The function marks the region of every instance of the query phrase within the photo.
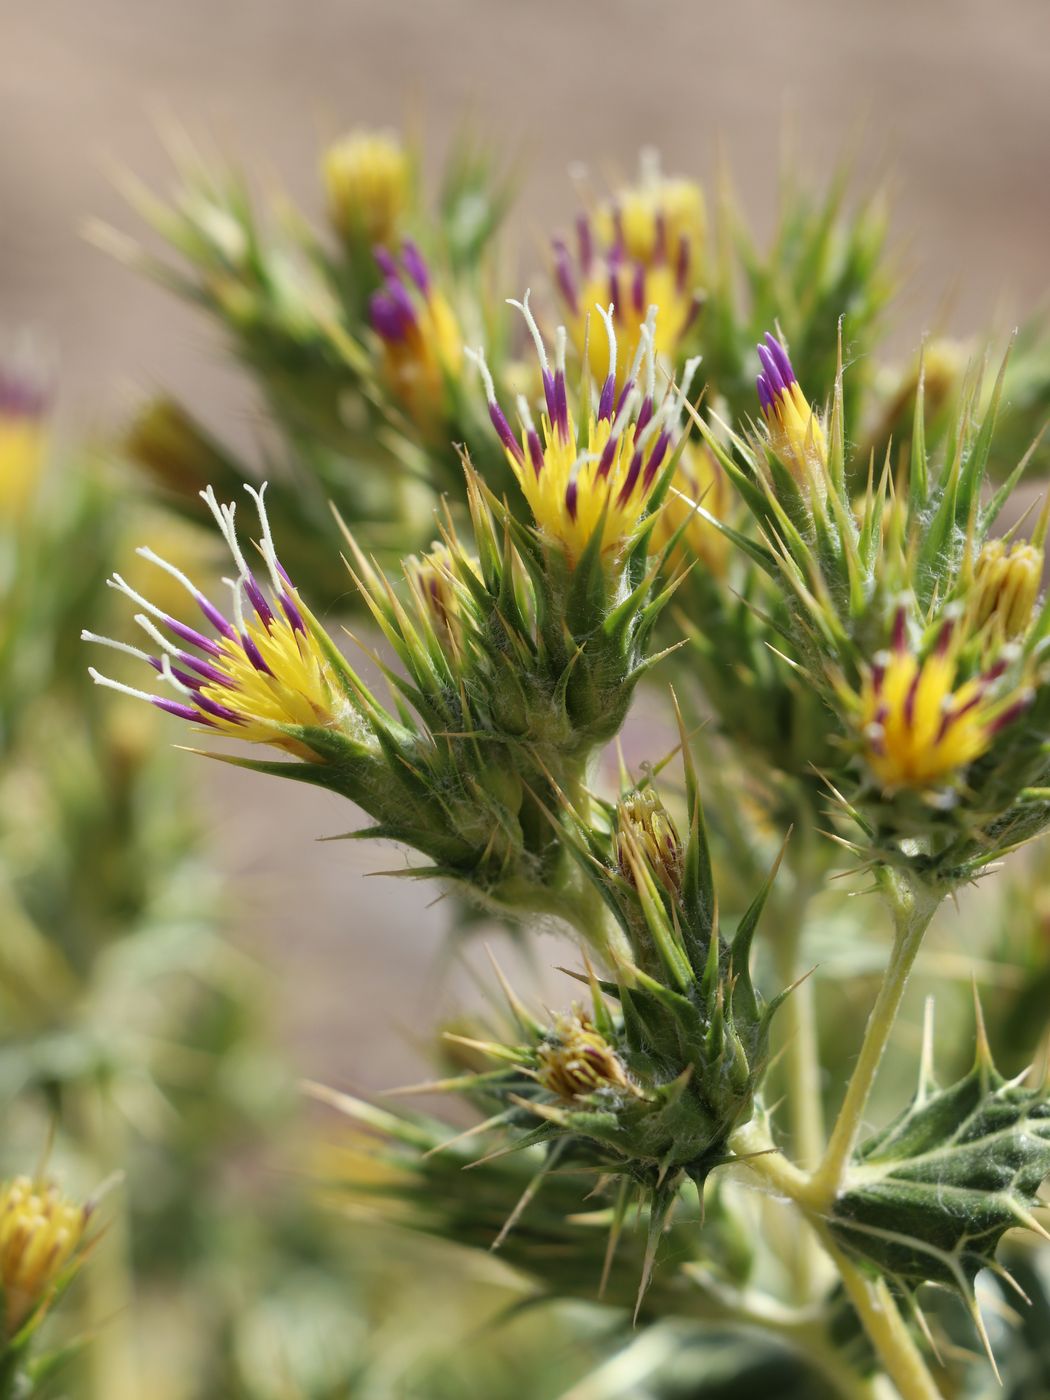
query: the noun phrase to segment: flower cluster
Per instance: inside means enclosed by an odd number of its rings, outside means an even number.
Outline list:
[[[382,247],[376,246],[375,259],[383,275],[382,286],[372,295],[369,305],[370,324],[383,343],[385,374],[393,392],[420,426],[432,425],[439,416],[448,385],[460,369],[463,347],[457,318],[444,294],[435,286],[429,269],[417,246],[408,239],[402,245],[399,259]]]
[[[553,242],[555,279],[577,353],[588,359],[593,374],[600,379],[616,371],[604,340],[593,321],[592,308],[608,304],[627,355],[637,347],[652,304],[660,307],[660,321],[653,338],[653,348],[658,356],[671,356],[683,342],[695,319],[702,301],[695,285],[705,228],[703,194],[693,181],[664,178],[655,157],[643,162],[642,180],[598,207],[593,216],[581,215],[577,221],[576,257],[561,238]]]
[[[601,387],[584,385],[578,405],[583,431],[570,406],[566,380],[566,328],[556,332],[553,367],[527,295],[519,306],[535,345],[543,382],[544,408],[538,429],[526,398],[517,399],[519,430],[516,435],[499,403],[482,351],[472,352],[483,376],[491,420],[541,532],[564,548],[570,560],[577,560],[595,539],[604,553],[618,554],[635,534],[674,458],[681,437],[680,400],[673,387],[657,392],[656,342],[657,308],[650,307],[639,333],[637,347],[622,378],[618,377],[620,347],[614,322],[614,308],[596,307],[605,329],[606,371]],[[678,393],[686,398],[699,361],[688,361]]]
[[[254,743],[272,744],[306,760],[319,757],[317,733],[337,729],[350,719],[350,704],[332,644],[302,601],[276,555],[264,502],[264,491],[246,487],[257,505],[261,535],[258,546],[268,575],[269,594],[246,561],[235,529],[233,505],[220,505],[210,489],[203,494],[231,552],[238,576],[228,581],[231,598],[230,617],[221,611],[177,568],[146,547],[137,553],[181,583],[199,608],[211,630],[207,634],[166,613],[116,575],[109,582],[145,610],[134,619],[157,648],[153,653],[85,631],[84,638],[139,658],[156,672],[174,695],[160,695],[137,690],[91,669],[96,682],[149,701],[159,708],[223,734]]]

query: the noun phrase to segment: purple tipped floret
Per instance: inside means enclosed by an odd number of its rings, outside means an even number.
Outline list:
[[[499,404],[494,399],[489,402],[488,407],[490,419],[502,443],[520,465],[524,462],[524,455],[520,444],[512,430]]]
[[[776,364],[785,388],[796,382],[796,377],[789,357],[786,350],[780,341],[772,333],[767,332],[764,338],[766,346]]]
[[[638,439],[651,419],[654,411],[654,403],[652,398],[647,395],[643,401],[639,411],[635,427],[635,439]]]
[[[243,580],[243,584],[245,592],[257,614],[265,626],[269,627],[273,620],[274,614],[254,577],[249,573]]]
[[[304,619],[294,600],[289,594],[281,593],[279,597],[279,601],[292,630],[306,635],[307,629]]]
[[[369,301],[369,321],[372,327],[384,341],[395,343],[403,341],[412,326],[414,318],[410,317],[406,319],[403,307],[386,291],[379,291],[372,294]]]
[[[406,239],[402,245],[401,258],[403,267],[420,292],[425,298],[429,297],[431,284],[428,267],[418,247],[412,240]]]
[[[536,477],[539,477],[544,466],[544,455],[538,434],[534,428],[528,430],[526,434],[530,458]]]
[[[570,519],[575,522],[577,513],[578,497],[578,486],[576,478],[574,476],[569,482],[566,488],[565,497],[565,507]]]
[[[758,345],[758,354],[763,370],[768,392],[774,401],[786,388],[778,367],[772,355],[764,345]]]
[[[645,269],[643,264],[639,263],[635,267],[632,282],[632,296],[635,311],[640,315],[644,312],[646,302]]]
[[[766,382],[764,375],[759,375],[756,380],[756,387],[761,409],[764,415],[768,415],[771,411],[773,406],[773,399]]]
[[[679,237],[675,266],[675,280],[677,290],[684,291],[689,271],[691,246],[689,236],[684,233]]]
[[[197,694],[196,699],[196,705],[207,713],[221,719],[237,724],[245,724],[245,718],[226,707],[210,699],[202,694]]]
[[[668,433],[660,432],[646,466],[643,484],[645,490],[649,490],[664,459],[670,442],[670,437]]]
[[[194,629],[169,616],[165,615],[163,620],[171,632],[181,640],[204,651],[209,654],[218,657],[223,654],[219,645]]]
[[[600,458],[596,474],[597,479],[602,479],[606,477],[611,469],[620,440],[619,435],[610,434]]]
[[[555,410],[554,425],[562,441],[567,442],[569,438],[569,424],[565,372],[561,369],[557,369],[554,380],[554,392]]]
[[[272,670],[266,662],[254,641],[248,633],[244,632],[240,637],[240,642],[245,655],[258,672],[273,675]]]
[[[373,249],[373,255],[378,266],[386,279],[399,280],[401,274],[396,260],[389,250],[381,245],[376,245]]]
[[[193,707],[164,697],[152,696],[151,701],[156,707],[165,712],[190,721],[199,721],[210,725],[211,721],[201,714]]]
[[[641,471],[643,459],[642,450],[635,448],[625,479],[617,498],[617,504],[622,507],[631,497]]]
[[[599,421],[611,419],[614,411],[615,399],[615,374],[609,374],[604,383],[599,402],[597,416]]]

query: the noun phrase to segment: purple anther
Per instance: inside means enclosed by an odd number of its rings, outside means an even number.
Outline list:
[[[635,386],[635,381],[633,377],[626,380],[618,398],[615,408],[614,418],[619,416],[623,410],[630,394],[633,390]]]
[[[576,224],[580,267],[586,275],[593,261],[593,246],[591,230],[589,221],[585,215],[579,215]]]
[[[873,692],[876,697],[880,694],[885,675],[885,664],[877,660],[871,669],[871,684]]]
[[[240,642],[245,655],[258,672],[273,675],[272,670],[263,657],[257,645],[247,631],[240,634]]]
[[[219,645],[194,629],[169,616],[165,615],[163,620],[172,633],[183,641],[217,657],[223,655]]]
[[[552,425],[555,425],[557,418],[557,405],[554,376],[545,368],[541,374],[548,417]]]
[[[569,482],[566,488],[565,497],[565,504],[566,510],[570,519],[575,522],[577,514],[578,498],[578,483],[574,476]]]
[[[190,668],[210,683],[231,688],[233,684],[229,677],[216,667],[205,661],[186,652],[179,651],[178,658],[181,664]]]
[[[369,321],[372,327],[383,340],[394,343],[400,342],[404,340],[413,323],[411,318],[406,321],[403,309],[387,291],[377,291],[369,298]]]
[[[245,724],[245,718],[227,707],[212,700],[204,694],[197,694],[196,703],[199,708],[212,716],[237,724]]]
[[[922,668],[916,671],[909,687],[903,706],[903,716],[906,726],[912,727],[914,720],[914,711],[918,688],[922,678]]]
[[[759,375],[756,380],[756,386],[760,404],[763,414],[768,416],[772,412],[773,404],[773,400],[766,382],[764,375]]]
[[[788,387],[797,380],[789,357],[783,345],[771,332],[766,332],[764,339],[765,344],[777,367],[784,387]]]
[[[529,454],[536,477],[539,477],[544,466],[544,452],[538,434],[534,428],[529,428],[526,433]]]
[[[613,265],[609,271],[609,299],[612,306],[612,313],[614,320],[622,320],[622,313],[620,293],[620,283],[618,269]]]
[[[656,214],[655,227],[654,261],[663,262],[667,255],[667,228],[665,212],[661,210]]]
[[[193,707],[164,697],[152,696],[151,701],[155,706],[165,712],[190,721],[201,721],[208,724],[212,723]]]
[[[899,653],[904,652],[907,647],[906,614],[904,607],[898,607],[894,618],[892,640],[893,649]]]
[[[636,440],[640,436],[652,417],[654,409],[653,399],[647,395],[643,401],[638,414],[635,429],[635,434]]]
[[[635,448],[625,479],[617,498],[617,504],[622,507],[629,499],[637,482],[642,467],[643,455],[641,449]]]
[[[786,387],[775,360],[767,348],[760,344],[757,348],[759,358],[761,362],[769,391],[774,398],[784,391]]]
[[[632,299],[635,311],[640,315],[644,312],[646,303],[645,269],[643,264],[639,263],[635,265],[632,281]]]
[[[242,580],[245,592],[257,614],[265,626],[269,627],[274,618],[274,614],[254,577],[250,573]]]
[[[607,377],[603,386],[598,406],[597,417],[599,421],[611,419],[614,410],[615,396],[615,375],[610,373]]]
[[[670,441],[670,435],[665,432],[661,432],[658,437],[648,461],[643,482],[643,488],[648,492],[653,482],[666,454]]]
[[[565,371],[559,368],[555,374],[554,382],[555,416],[554,423],[561,440],[566,443],[569,439],[569,425]]]
[[[625,242],[622,209],[619,204],[614,204],[612,211],[612,218],[614,233],[614,243],[613,252],[618,255],[623,253]]]
[[[610,435],[601,454],[596,474],[596,479],[604,479],[610,471],[621,439],[619,435]]]
[[[937,655],[943,656],[948,652],[955,629],[954,619],[949,618],[945,620],[938,638],[936,648]]]
[[[386,278],[395,281],[400,281],[401,273],[396,260],[389,250],[381,245],[374,245],[373,250],[373,255],[379,268]]]
[[[279,596],[279,601],[293,631],[297,631],[305,635],[308,631],[303,617],[293,598],[288,594],[282,592]]]
[[[425,299],[430,296],[430,277],[427,265],[417,245],[411,240],[405,239],[402,245],[401,254],[402,265]]]
[[[573,315],[577,315],[579,311],[578,297],[569,252],[563,241],[555,239],[553,246],[557,284],[562,296]]]
[[[489,402],[488,407],[490,419],[503,445],[512,455],[519,464],[524,464],[524,455],[521,445],[510,426],[499,404],[494,399]]]

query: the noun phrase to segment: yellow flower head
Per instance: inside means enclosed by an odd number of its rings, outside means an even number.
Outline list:
[[[986,671],[960,682],[958,675],[959,648],[956,624],[946,622],[934,650],[922,660],[908,647],[904,608],[897,613],[892,650],[880,654],[862,679],[858,718],[869,767],[885,791],[936,788],[959,778],[966,767],[988,750],[996,734],[1017,718],[1031,704],[1031,693],[1023,689],[1001,695],[997,686],[1007,664],[1001,657]]]
[[[243,555],[234,524],[235,506],[219,504],[210,488],[202,493],[231,551],[238,576],[230,580],[232,619],[225,616],[178,568],[145,547],[136,553],[174,578],[195,601],[210,626],[211,636],[182,622],[133,589],[120,574],[108,582],[145,609],[134,619],[157,647],[155,654],[85,631],[82,637],[145,661],[175,693],[177,699],[136,690],[90,669],[95,682],[146,700],[165,711],[202,724],[222,734],[251,742],[271,744],[310,760],[319,756],[296,730],[339,727],[350,721],[353,711],[336,670],[332,645],[303,603],[276,555],[261,490],[246,486],[258,509],[261,537],[258,546],[268,573],[269,593],[260,585]]]
[[[654,337],[656,307],[650,307],[634,357],[621,384],[617,378],[618,344],[612,309],[595,308],[605,325],[608,371],[600,390],[594,385],[589,402],[579,405],[582,433],[568,402],[565,367],[566,329],[558,327],[553,367],[526,298],[518,304],[534,341],[540,363],[545,403],[538,429],[525,398],[517,400],[520,436],[514,433],[497,401],[493,382],[481,351],[471,352],[482,373],[492,421],[540,530],[563,546],[571,563],[576,561],[599,528],[603,553],[616,553],[630,537],[644,515],[662,469],[675,451],[680,433],[679,397],[671,387],[657,400]],[[686,395],[699,359],[686,364],[681,391]]]
[[[671,358],[694,321],[700,305],[696,281],[705,221],[702,191],[693,181],[664,179],[655,158],[643,159],[642,180],[599,208],[592,218],[582,214],[577,221],[575,257],[563,239],[553,240],[554,277],[565,309],[568,332],[580,357],[586,352],[592,373],[601,380],[610,372],[606,338],[601,335],[591,314],[593,307],[609,303],[625,364],[638,348],[650,305],[660,307],[660,320],[654,331],[653,347],[658,357]]]
[[[758,395],[774,453],[800,482],[822,483],[827,460],[826,440],[820,421],[803,394],[786,351],[778,339],[767,331],[764,343],[757,346],[762,371],[757,380]]]
[[[0,1282],[3,1292],[3,1331],[8,1338],[14,1336],[38,1306],[47,1301],[49,1294],[73,1258],[82,1240],[90,1212],[90,1207],[72,1203],[61,1196],[53,1185],[22,1176],[0,1186]]]
[[[684,264],[688,277],[694,277],[698,271],[706,232],[706,212],[703,191],[697,182],[683,178],[669,178],[663,174],[658,151],[650,148],[642,152],[639,181],[621,189],[597,210],[594,221],[597,237],[606,247],[623,249],[626,256],[648,266],[669,262]]]
[[[657,795],[651,789],[627,795],[617,807],[617,856],[621,874],[633,883],[634,862],[640,854],[657,880],[673,895],[681,889],[684,855],[681,838],[673,821]]]
[[[1018,637],[1026,633],[1040,591],[1044,561],[1043,550],[1034,544],[1019,542],[1011,546],[1001,539],[992,539],[982,547],[976,562],[970,611],[971,625],[974,631],[990,624],[990,631],[1000,639]]]
[[[550,1037],[538,1047],[537,1056],[539,1064],[537,1078],[542,1087],[566,1101],[585,1099],[597,1091],[606,1088],[622,1091],[630,1089],[625,1067],[615,1049],[594,1026],[590,1019],[576,1010],[572,1015],[559,1018]]]
[[[33,496],[39,481],[45,458],[50,391],[39,372],[35,372],[19,358],[0,364],[0,521],[19,520]]]
[[[445,296],[435,288],[427,265],[415,244],[406,239],[401,248],[400,262],[385,249],[375,248],[375,257],[384,275],[383,285],[370,300],[370,323],[383,343],[385,375],[391,389],[420,427],[433,428],[440,419],[448,381],[458,374],[462,364],[463,346],[458,321]]]
[[[411,161],[401,141],[394,134],[368,130],[359,130],[350,133],[327,149],[323,157],[322,170],[331,222],[344,237],[359,237],[371,244],[390,242],[396,235],[410,200],[412,181]]]

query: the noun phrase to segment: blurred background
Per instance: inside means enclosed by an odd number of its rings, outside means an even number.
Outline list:
[[[990,324],[1006,329],[1044,303],[1050,227],[1048,49],[1050,16],[1043,0],[1016,0],[1007,8],[960,0],[950,7],[893,0],[866,7],[814,0],[778,7],[752,0],[717,6],[671,0],[650,9],[620,0],[570,6],[550,0],[446,0],[426,6],[362,0],[190,0],[150,7],[124,0],[38,0],[31,6],[4,5],[0,64],[0,327],[31,327],[59,360],[61,431],[103,442],[144,397],[162,387],[186,399],[232,442],[253,442],[260,428],[254,401],[202,317],[91,245],[84,233],[90,219],[141,231],[117,186],[129,171],[163,194],[175,184],[164,137],[180,126],[319,219],[323,205],[317,155],[326,143],[357,124],[404,128],[422,139],[425,174],[435,172],[466,117],[518,167],[520,190],[510,249],[524,287],[542,269],[548,233],[571,224],[581,168],[602,184],[634,171],[641,147],[658,146],[667,172],[712,177],[721,152],[730,160],[743,205],[760,237],[771,229],[785,152],[819,184],[845,154],[855,159],[859,187],[888,178],[893,237],[902,252],[905,292],[892,309],[891,344],[910,348],[925,330],[965,335]],[[478,995],[469,969],[453,964],[442,938],[449,916],[432,886],[371,877],[406,858],[371,845],[318,843],[352,826],[345,803],[329,794],[211,767],[176,755],[197,790],[209,850],[225,877],[229,926],[295,1075],[371,1092],[425,1075],[429,1029]],[[637,757],[653,755],[643,715]],[[294,1394],[260,1385],[251,1395]],[[165,732],[183,742],[174,719]]]
[[[82,233],[91,216],[139,232],[113,177],[128,169],[163,193],[174,181],[162,135],[176,125],[238,160],[314,214],[322,208],[317,150],[348,127],[363,123],[416,129],[433,168],[465,114],[520,165],[521,197],[515,254],[526,280],[542,265],[546,235],[574,216],[573,166],[603,175],[633,172],[640,147],[657,145],[668,171],[711,177],[720,147],[730,159],[745,208],[761,234],[772,224],[780,157],[787,148],[817,180],[846,152],[856,152],[859,184],[891,171],[893,232],[903,249],[908,285],[893,311],[893,338],[908,347],[927,329],[968,333],[993,321],[1007,328],[1045,299],[1050,185],[1044,178],[1050,134],[1050,84],[1045,80],[1050,17],[1042,0],[1016,0],[1008,8],[961,0],[950,8],[891,0],[878,6],[845,6],[826,0],[776,6],[754,0],[719,6],[671,0],[649,13],[622,0],[599,5],[448,0],[426,6],[346,0],[229,0],[143,7],[125,0],[40,0],[32,6],[5,5],[1,70],[0,314],[5,325],[35,325],[60,356],[63,418],[102,433],[159,385],[181,394],[233,437],[253,434],[253,407],[202,319],[89,244]],[[258,792],[251,777],[218,780],[201,773],[221,864],[238,877],[240,941],[281,977],[280,1015],[300,1070],[329,1081],[379,1088],[420,1067],[410,1028],[431,1010],[444,913],[428,888],[365,877],[400,858],[369,847],[317,845],[313,838],[345,829],[344,805],[321,792]]]

